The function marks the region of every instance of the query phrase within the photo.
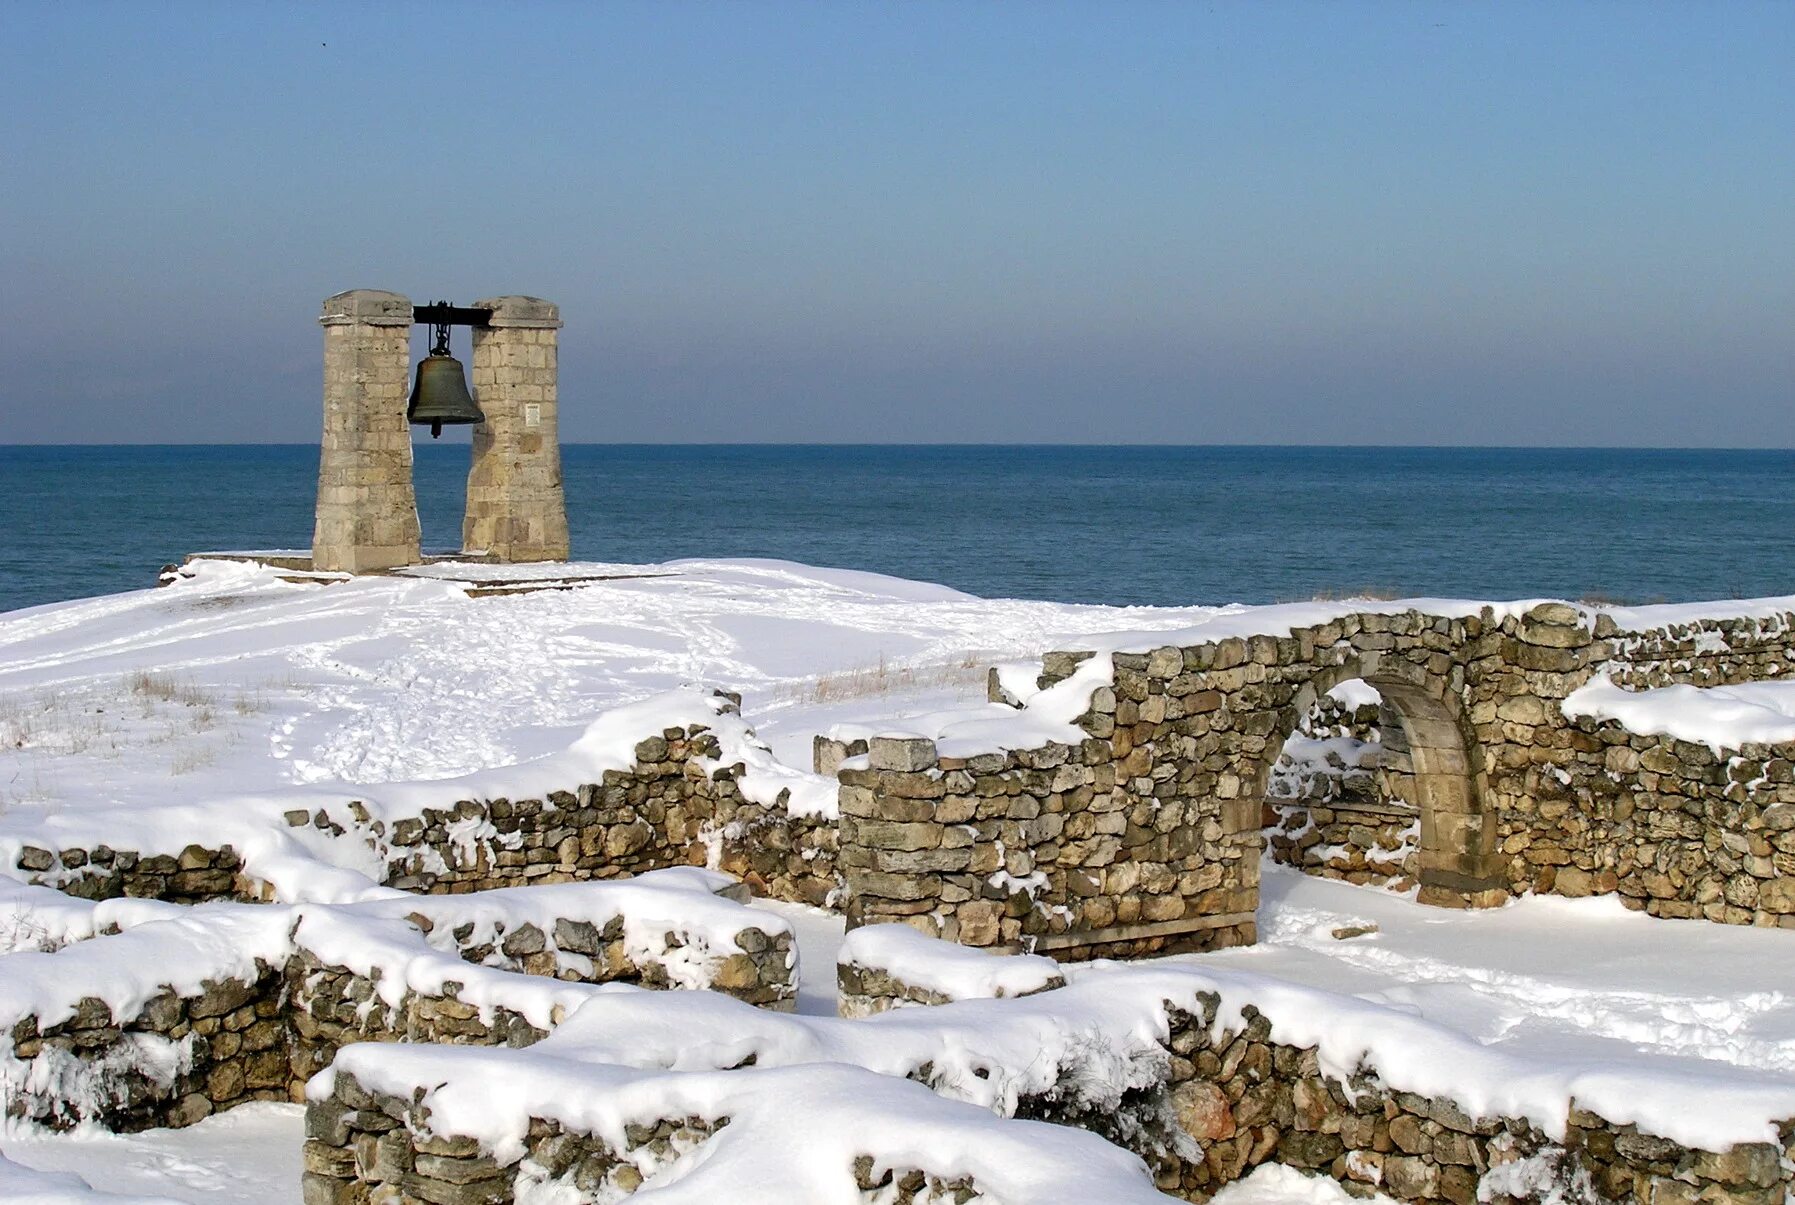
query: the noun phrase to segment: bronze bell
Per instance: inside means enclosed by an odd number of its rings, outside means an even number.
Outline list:
[[[486,420],[468,389],[462,364],[449,353],[448,324],[435,324],[435,344],[429,356],[419,362],[407,414],[409,422],[414,425],[430,425],[433,438],[439,437],[444,424],[478,424]]]

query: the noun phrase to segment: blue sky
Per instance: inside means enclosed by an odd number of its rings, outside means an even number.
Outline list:
[[[1297,443],[1795,446],[1795,4],[694,3],[660,4],[30,4],[0,5],[0,442],[313,442],[319,429],[319,300],[345,287],[391,287],[418,300],[532,292],[561,303],[563,436],[570,441]]]

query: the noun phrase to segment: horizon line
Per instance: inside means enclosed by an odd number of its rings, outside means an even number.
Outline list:
[[[1430,444],[1221,442],[1217,443],[1153,443],[1045,441],[962,442],[956,441],[897,442],[891,441],[841,442],[790,441],[562,441],[560,448],[721,449],[780,448],[998,449],[1239,450],[1424,451],[1744,452],[1749,453],[1795,452],[1795,445],[1753,446],[1719,445],[1493,444],[1450,443]],[[240,441],[232,442],[42,442],[0,443],[0,452],[34,449],[217,448],[319,448],[316,441]],[[464,448],[472,445],[458,441],[448,444],[413,443],[414,453],[420,448]]]

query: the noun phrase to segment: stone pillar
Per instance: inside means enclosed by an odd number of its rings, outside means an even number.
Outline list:
[[[464,522],[463,548],[466,553],[485,553],[501,563],[567,560],[569,544],[558,439],[557,331],[561,324],[557,305],[533,297],[509,296],[475,302],[475,306],[493,311],[487,328],[473,328],[472,389],[487,420],[475,426]]]
[[[325,300],[321,317],[325,338],[324,421],[313,546],[313,568],[360,573],[419,563],[420,529],[413,486],[411,437],[406,417],[413,305],[407,297],[379,290],[350,290]]]

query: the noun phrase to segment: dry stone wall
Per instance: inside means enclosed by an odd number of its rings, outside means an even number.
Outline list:
[[[845,768],[839,773],[842,850],[850,926],[894,921],[918,924],[924,931],[965,945],[1050,952],[1062,957],[1124,956],[1178,949],[1211,949],[1253,942],[1259,854],[1257,802],[1218,795],[1195,738],[1185,759],[1160,758],[1124,737],[957,759],[939,757],[932,741],[875,737],[864,769]],[[1163,715],[1164,697],[1147,706]]]
[[[329,1064],[339,1048],[355,1041],[396,1041],[525,1047],[548,1035],[543,1018],[531,1019],[513,1003],[464,1000],[465,979],[444,978],[434,989],[420,990],[411,982],[395,995],[384,990],[379,966],[349,968],[307,948],[303,926],[297,935],[297,949],[285,968],[287,1014],[291,1020],[290,1062],[295,1089]],[[449,948],[470,964],[515,975],[528,975],[581,984],[624,983],[659,990],[681,987],[694,976],[692,953],[703,938],[673,929],[661,935],[658,951],[638,947],[626,939],[626,919],[619,913],[600,925],[582,918],[560,917],[547,927],[528,922],[471,945],[471,923],[449,932]],[[796,1007],[797,959],[790,931],[770,932],[750,924],[734,934],[735,951],[716,956],[700,985],[759,1007],[788,1012]],[[427,915],[415,914],[405,922],[416,932],[420,950],[432,926]]]
[[[1015,998],[1063,987],[1066,981],[1058,963],[1042,956],[1001,955],[928,938],[905,926],[857,929],[842,946],[837,961],[838,1015],[854,1019],[900,1007],[941,1005],[959,1000]],[[856,940],[870,935],[880,939],[871,943]]]
[[[1779,1143],[1745,1144],[1717,1152],[1693,1149],[1572,1106],[1563,1137],[1551,1137],[1524,1119],[1472,1116],[1452,1100],[1392,1090],[1368,1067],[1345,1083],[1324,1073],[1316,1051],[1273,1041],[1270,1021],[1249,1006],[1238,1030],[1214,1027],[1216,998],[1207,997],[1201,1014],[1173,1012],[1169,1043],[1170,1071],[1161,1100],[1139,1102],[1143,1116],[1161,1103],[1181,1133],[1197,1143],[1196,1151],[1145,1150],[1162,1189],[1201,1202],[1263,1162],[1276,1162],[1329,1176],[1359,1196],[1375,1191],[1415,1205],[1557,1205],[1561,1202],[1690,1205],[1697,1201],[1741,1205],[1780,1205],[1795,1186],[1795,1120],[1781,1125]]]
[[[388,849],[388,883],[405,889],[429,893],[457,892],[523,885],[626,877],[670,866],[711,864],[744,880],[756,894],[820,906],[837,896],[835,824],[829,817],[790,814],[782,797],[769,806],[748,799],[741,790],[742,765],[716,765],[722,751],[715,734],[696,724],[646,737],[635,747],[635,765],[627,771],[605,771],[601,781],[536,799],[465,800],[392,823],[370,822],[370,833]],[[328,829],[334,822],[320,813],[308,822]]]
[[[1304,869],[1364,881],[1418,881],[1423,903],[1490,907],[1521,891],[1612,892],[1656,915],[1782,926],[1795,914],[1795,819],[1787,816],[1792,748],[1748,747],[1727,753],[1565,716],[1562,701],[1599,673],[1633,689],[1682,682],[1710,685],[1775,678],[1790,671],[1795,615],[1709,620],[1624,632],[1611,615],[1548,602],[1520,614],[1356,613],[1290,631],[1110,655],[1114,674],[1076,721],[1084,740],[954,759],[922,739],[874,739],[863,757],[819,747],[818,764],[841,762],[842,862],[852,925],[903,919],[965,944],[1037,949],[1064,958],[1251,942],[1261,824],[1271,821],[1273,850]],[[1336,685],[1361,678],[1379,691],[1385,803],[1369,808],[1332,797],[1298,817],[1265,813],[1269,775],[1287,738]],[[1062,652],[1044,658],[1041,688],[1068,680],[1092,653]]]
[[[1551,759],[1503,767],[1522,786],[1513,808],[1500,817],[1501,844],[1513,888],[1576,896],[1618,892],[1623,901],[1656,916],[1795,928],[1795,745],[1750,745],[1724,752],[1658,735],[1631,733],[1615,723],[1579,719],[1541,738],[1551,746]]]
[[[90,1122],[120,1132],[191,1125],[214,1113],[251,1100],[289,1100],[287,1024],[282,1002],[280,969],[261,965],[256,979],[207,979],[196,994],[183,996],[167,988],[127,1015],[117,1016],[105,1001],[91,996],[78,1000],[71,1016],[45,1026],[37,1015],[16,1018],[0,1051],[0,1080],[7,1116],[59,1129]]]
[[[359,802],[349,802],[346,816],[323,809],[286,813],[287,826],[313,829],[329,837],[365,840],[386,862],[385,884],[424,894],[456,894],[525,885],[622,878],[672,866],[709,865],[740,877],[754,894],[818,906],[839,905],[841,888],[836,862],[837,830],[833,817],[789,812],[784,793],[769,804],[750,800],[741,790],[742,764],[718,764],[723,750],[714,732],[698,724],[645,736],[635,747],[635,764],[628,770],[605,771],[601,781],[525,799],[462,799],[389,821],[377,818]],[[130,896],[190,903],[224,899],[252,902],[273,898],[271,887],[246,874],[236,850],[194,844],[174,856],[97,848],[50,849],[27,844],[15,860],[21,878],[91,900]]]
[[[254,901],[263,896],[263,886],[244,874],[241,859],[229,844],[215,849],[192,843],[177,854],[143,854],[102,845],[53,850],[33,845],[22,847],[15,864],[26,881],[55,887],[78,898],[94,900],[128,897],[192,904],[216,900]]]
[[[1399,722],[1383,716],[1376,701],[1349,706],[1325,694],[1302,720],[1268,775],[1265,816],[1268,852],[1274,861],[1317,876],[1407,890],[1416,886],[1420,812],[1413,801],[1412,769]]]
[[[409,1098],[365,1090],[354,1077],[338,1071],[329,1097],[309,1104],[304,1154],[304,1205],[354,1205],[371,1200],[423,1201],[438,1205],[500,1205],[527,1191],[567,1190],[582,1200],[620,1201],[645,1183],[641,1168],[663,1166],[710,1139],[731,1122],[729,1118],[669,1117],[628,1124],[621,1145],[544,1118],[529,1119],[522,1157],[501,1163],[475,1138],[433,1130],[428,1108]],[[871,1156],[861,1156],[851,1168],[859,1200],[884,1205],[975,1200],[980,1196],[975,1181],[911,1168],[880,1168]]]
[[[383,899],[357,905],[241,908],[158,921],[73,943],[55,952],[12,955],[0,974],[13,976],[0,1025],[0,1098],[7,1115],[58,1127],[88,1122],[114,1131],[186,1126],[244,1101],[300,1099],[303,1084],[351,1041],[398,1041],[523,1047],[534,1043],[589,998],[591,985],[621,983],[656,989],[707,988],[777,1012],[795,1007],[798,961],[786,922],[707,894],[721,875],[581,890],[552,905],[532,905],[540,890],[460,901],[410,901]],[[205,965],[162,966],[173,951]],[[565,903],[576,914],[548,918],[547,908]],[[505,923],[530,911],[536,919]]]

